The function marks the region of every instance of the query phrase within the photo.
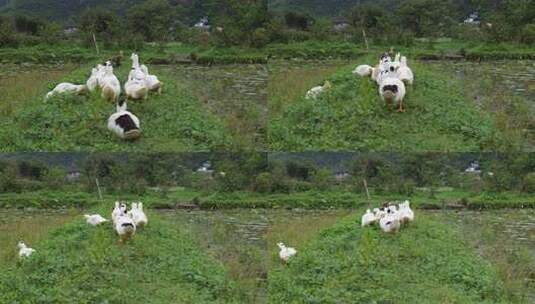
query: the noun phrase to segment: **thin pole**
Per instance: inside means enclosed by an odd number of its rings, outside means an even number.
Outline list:
[[[99,183],[98,178],[95,178],[97,189],[98,189],[99,199],[102,200],[102,196],[101,189]]]
[[[94,33],[92,34],[94,45],[96,49],[97,54],[101,53],[99,51],[98,45],[97,43],[95,34]]]

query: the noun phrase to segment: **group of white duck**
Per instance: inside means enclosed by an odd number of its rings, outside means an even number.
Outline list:
[[[129,211],[125,203],[115,202],[114,208],[111,214],[111,217],[113,228],[119,237],[119,241],[122,243],[132,238],[138,229],[145,227],[148,223],[148,218],[143,209],[143,204],[140,202],[132,203]],[[85,214],[84,216],[86,223],[92,226],[99,226],[108,222],[108,220],[99,214]],[[25,258],[30,256],[37,251],[36,250],[27,246],[23,241],[18,243],[19,252],[18,254],[20,258]]]
[[[367,65],[359,65],[352,73],[364,77],[370,77],[378,84],[380,97],[389,104],[398,104],[398,111],[403,112],[405,111],[403,103],[406,93],[406,87],[412,85],[414,81],[414,75],[407,62],[407,58],[399,53],[398,52],[393,61],[389,53],[385,53],[380,57],[379,64],[374,67]]]
[[[105,65],[99,64],[92,69],[90,77],[85,84],[80,85],[69,83],[60,83],[51,91],[46,95],[45,100],[49,100],[52,96],[69,93],[78,95],[96,91],[100,89],[101,93],[101,97],[111,102],[116,103],[116,112],[111,115],[108,120],[108,129],[121,139],[132,140],[139,138],[141,135],[140,121],[137,116],[127,110],[127,100],[146,100],[150,91],[161,94],[163,83],[159,81],[158,77],[150,74],[147,66],[140,63],[138,54],[134,53],[131,55],[132,65],[132,69],[129,73],[128,78],[124,85],[124,95],[121,95],[121,83],[114,73],[114,69],[111,61],[107,61]]]
[[[386,233],[395,233],[399,231],[402,225],[414,221],[415,217],[413,211],[410,207],[410,201],[405,201],[397,205],[393,204],[387,204],[380,208],[374,208],[373,212],[369,208],[362,217],[361,222],[362,227],[372,226],[373,225],[378,224],[381,230]]]

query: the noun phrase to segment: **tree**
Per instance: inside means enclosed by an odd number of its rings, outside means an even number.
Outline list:
[[[159,42],[168,40],[170,32],[170,28],[172,27],[174,18],[176,16],[174,7],[170,5],[168,1],[164,0],[150,0],[134,6],[128,11],[127,17],[129,28],[136,34],[142,35],[145,39],[145,41],[150,41]]]

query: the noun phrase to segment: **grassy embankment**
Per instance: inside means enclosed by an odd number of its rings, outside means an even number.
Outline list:
[[[220,263],[208,257],[193,240],[193,236],[160,219],[149,211],[150,224],[144,229],[138,231],[132,240],[123,245],[118,243],[118,239],[110,224],[95,228],[88,225],[80,218],[51,233],[49,238],[32,246],[38,251],[31,257],[18,263],[4,266],[0,274],[0,303],[22,302],[47,302],[62,303],[75,302],[84,303],[107,302],[114,303],[125,302],[166,303],[172,302],[189,303],[239,303],[245,300],[244,295],[229,278],[227,271]],[[104,208],[98,212],[105,212],[110,208]]]
[[[411,151],[475,151],[494,148],[504,141],[490,114],[480,110],[470,101],[465,98],[460,81],[441,72],[435,67],[418,62],[414,62],[410,64],[418,78],[413,88],[409,88],[405,101],[407,112],[400,114],[394,108],[389,108],[380,99],[376,85],[370,79],[357,77],[351,74],[354,64],[342,67],[334,74],[326,78],[333,84],[333,88],[315,100],[305,100],[303,91],[296,101],[287,101],[280,114],[276,113],[270,119],[269,138],[272,150],[296,151],[311,150],[334,150]],[[361,62],[375,62],[374,56],[366,56]],[[293,83],[281,81],[292,88]],[[284,97],[273,96],[280,99]]]
[[[269,277],[269,303],[337,303],[341,302],[356,303],[369,303],[382,302],[407,303],[517,303],[513,295],[507,294],[495,268],[488,262],[475,255],[461,239],[459,235],[446,225],[417,214],[418,220],[402,230],[396,235],[385,235],[377,228],[360,228],[359,219],[353,216],[341,221],[333,227],[320,233],[317,238],[305,246],[301,246],[298,255],[285,267],[274,268]],[[275,259],[275,252],[271,257]]]
[[[104,193],[102,201],[97,194],[75,190],[65,191],[42,191],[0,194],[0,208],[91,208],[105,202],[111,203],[118,199],[131,201],[140,200],[144,202],[147,207],[161,209],[191,207],[206,209],[251,208],[294,208],[317,209],[344,208],[358,208],[370,204],[378,204],[383,202],[410,199],[414,208],[431,209],[460,209],[464,208],[469,209],[535,208],[535,200],[533,196],[526,193],[512,192],[505,192],[497,194],[484,192],[480,193],[448,188],[435,188],[432,194],[429,189],[419,189],[411,196],[392,193],[375,193],[371,188],[371,200],[368,200],[364,193],[356,193],[343,190],[297,192],[289,194],[280,193],[268,194],[249,192],[220,193],[216,192],[209,193],[182,188],[175,188],[164,192],[149,190],[144,195]]]
[[[40,88],[39,92],[27,88],[35,86],[35,82],[28,82],[32,79],[19,79],[17,87],[4,87],[0,89],[9,93],[16,102],[10,102],[0,107],[5,118],[0,124],[0,137],[3,151],[99,151],[201,151],[214,150],[232,147],[231,141],[225,131],[224,123],[207,109],[203,109],[196,97],[191,94],[185,84],[175,79],[171,73],[165,73],[156,67],[151,72],[157,74],[164,85],[163,95],[151,93],[147,101],[129,101],[129,110],[140,118],[143,137],[137,142],[125,142],[118,139],[107,129],[107,119],[115,110],[114,104],[101,98],[98,91],[86,96],[57,96],[45,102],[43,98],[47,91],[62,81],[84,84],[93,64],[85,64],[71,73],[48,84],[48,89]],[[126,62],[115,73],[123,84],[130,69]],[[41,77],[48,77],[45,72]]]

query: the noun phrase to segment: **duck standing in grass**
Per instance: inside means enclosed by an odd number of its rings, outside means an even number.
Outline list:
[[[395,207],[392,206],[387,208],[387,214],[382,218],[379,220],[380,228],[386,233],[394,233],[398,232],[401,226],[401,224],[398,215],[396,210],[395,212]]]
[[[280,250],[279,253],[279,257],[282,264],[286,264],[290,259],[291,258],[297,254],[297,250],[296,249],[291,247],[287,247],[281,242],[280,242],[277,244]]]
[[[162,90],[163,83],[159,81],[158,77],[154,75],[149,74],[149,73],[148,69],[146,65],[141,65],[141,70],[146,76],[146,77],[145,81],[147,86],[150,91],[154,91],[158,93],[159,94],[161,94]]]
[[[308,100],[312,99],[316,99],[323,93],[331,88],[332,88],[332,84],[328,81],[325,81],[324,85],[322,86],[318,86],[314,87],[307,92],[305,98]]]
[[[118,79],[113,72],[113,67],[109,61],[104,69],[104,74],[101,78],[100,82],[102,89],[102,98],[107,100],[116,102],[121,94],[121,85]]]
[[[25,258],[31,256],[35,251],[35,249],[28,247],[24,242],[20,241],[18,244],[19,252],[19,258]]]
[[[410,207],[410,202],[406,200],[403,203],[399,204],[399,217],[401,222],[404,223],[408,223],[414,221],[414,213]]]
[[[126,210],[127,208],[125,204],[118,201],[116,201],[115,204],[114,208],[111,215],[112,221],[115,224],[118,217],[126,214]]]
[[[123,243],[128,240],[132,238],[136,231],[136,226],[134,222],[130,217],[125,214],[118,216],[115,221],[115,229],[120,238],[120,242]]]
[[[140,122],[138,118],[133,114],[127,110],[127,103],[125,99],[122,99],[117,105],[116,112],[109,117],[108,122],[108,129],[120,138],[127,140],[133,140],[138,139],[141,135]]]
[[[92,226],[97,226],[104,223],[108,221],[107,219],[98,214],[90,215],[89,214],[85,214],[84,216],[86,220],[87,223]]]
[[[148,219],[146,215],[143,210],[143,203],[139,202],[137,203],[132,203],[131,205],[131,209],[128,213],[128,217],[129,215],[133,220],[136,226],[136,227],[141,228],[145,227],[148,223]]]

